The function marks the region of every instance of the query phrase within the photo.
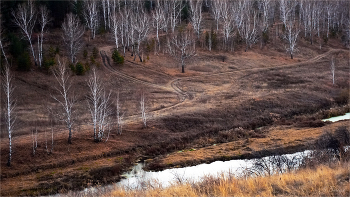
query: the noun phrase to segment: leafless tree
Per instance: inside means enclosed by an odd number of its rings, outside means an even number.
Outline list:
[[[334,86],[335,83],[335,59],[333,55],[330,62],[330,66],[332,75],[332,80]]]
[[[113,13],[110,18],[111,22],[111,29],[117,50],[119,47],[119,43],[118,41],[120,36],[119,33],[122,25],[122,21],[120,20],[120,16],[116,13],[117,12],[113,10]]]
[[[66,62],[63,58],[62,63],[58,57],[58,65],[54,71],[54,75],[58,83],[58,87],[56,87],[57,92],[58,90],[59,96],[57,96],[51,95],[51,96],[60,106],[63,111],[61,112],[55,113],[55,115],[60,119],[58,120],[64,121],[69,132],[68,141],[69,144],[73,143],[72,142],[72,129],[74,122],[74,113],[73,108],[75,104],[76,98],[75,100],[74,94],[71,90],[71,84],[69,74],[67,71],[66,64]]]
[[[123,114],[121,114],[121,108],[120,104],[119,91],[117,94],[116,106],[117,108],[117,115],[116,113],[117,117],[118,130],[118,134],[122,135],[120,134],[122,134],[123,118]]]
[[[126,46],[130,47],[131,45],[132,51],[132,56],[135,55],[135,39],[136,35],[135,30],[135,25],[133,25],[136,19],[136,14],[134,12],[130,11],[129,20],[127,24],[128,24],[128,30],[127,28],[128,35],[127,33],[128,37],[128,45]]]
[[[98,125],[99,111],[101,108],[101,99],[103,91],[103,88],[101,80],[97,74],[95,69],[92,69],[92,73],[89,78],[88,83],[88,85],[90,89],[90,93],[88,97],[88,104],[92,120],[93,127],[94,133],[94,140],[97,141],[98,141],[97,130]]]
[[[45,144],[45,148],[47,152],[47,154],[51,154],[53,152],[54,142],[53,126],[51,124],[51,147],[50,151],[48,147],[47,134],[45,129],[45,141],[46,139]]]
[[[24,36],[27,40],[29,42],[33,58],[36,65],[37,65],[37,61],[32,42],[32,37],[33,29],[35,25],[36,21],[36,12],[35,8],[34,3],[32,0],[28,0],[28,2],[27,3],[19,4],[17,9],[15,10],[17,11],[12,11],[12,15],[14,19],[14,23],[20,28]]]
[[[259,32],[262,37],[261,37],[260,41],[261,45],[260,47],[262,48],[263,44],[267,42],[268,38],[268,33],[269,35],[268,29],[270,25],[270,17],[274,15],[273,10],[272,8],[274,7],[273,3],[276,1],[268,0],[260,0],[259,3],[259,8],[260,12],[258,14],[258,20],[260,21],[259,26],[259,28],[258,28],[260,32]]]
[[[289,0],[281,0],[279,1],[280,9],[280,16],[281,20],[283,23],[284,25],[287,21],[287,17],[288,7],[289,2],[292,2]]]
[[[6,62],[6,66],[9,66],[9,64],[4,48],[2,41],[3,41],[3,36],[2,38],[3,30],[2,19],[2,15],[0,12],[0,27],[1,25],[0,32],[0,47],[2,51],[4,58]]]
[[[45,6],[41,6],[39,9],[39,16],[40,34],[40,38],[38,34],[38,59],[40,68],[42,66],[43,56],[43,47],[44,35],[45,27],[51,20],[49,17],[49,11]]]
[[[185,71],[185,62],[188,58],[193,57],[196,53],[194,42],[193,34],[191,30],[186,30],[183,32],[177,32],[179,33],[173,35],[170,39],[168,37],[168,53],[176,60],[180,63],[181,63],[182,69],[182,73],[186,72]]]
[[[92,69],[92,72],[90,76],[88,81],[88,85],[90,89],[90,93],[88,97],[88,104],[91,116],[93,126],[94,134],[94,141],[97,142],[101,141],[105,132],[106,128],[109,128],[110,122],[110,117],[109,117],[111,113],[110,102],[110,94],[106,94],[104,89],[102,80],[101,79],[98,75],[95,69]]]
[[[331,25],[333,20],[332,20],[334,15],[333,14],[335,10],[336,7],[333,1],[326,1],[325,9],[326,13],[327,26],[326,35],[328,39],[329,35],[330,25]]]
[[[123,50],[124,56],[125,58],[125,52],[127,45],[128,47],[130,43],[129,40],[129,27],[131,26],[130,23],[130,13],[131,13],[130,9],[126,8],[124,8],[120,13],[120,17],[121,21],[120,30],[121,45],[123,46]]]
[[[136,58],[136,54],[139,56],[140,62],[144,61],[143,60],[140,53],[140,46],[142,42],[147,36],[149,32],[150,26],[150,22],[149,24],[150,17],[143,11],[139,12],[141,13],[136,13],[133,18],[134,20],[132,24],[134,31],[135,29],[136,37],[135,41],[136,47],[136,52],[135,56],[134,57],[134,61]]]
[[[298,36],[300,32],[300,28],[299,27],[296,23],[295,17],[295,11],[296,3],[294,2],[287,4],[285,8],[284,24],[285,28],[285,33],[284,37],[288,44],[288,47],[286,47],[286,51],[290,53],[291,57],[291,59],[293,59],[293,55],[296,50],[296,45]],[[285,0],[281,0],[282,3]]]
[[[75,63],[77,54],[81,48],[83,44],[82,39],[82,37],[84,33],[84,27],[81,25],[79,20],[77,16],[71,13],[70,13],[68,14],[67,14],[65,19],[62,25],[63,33],[63,39],[66,46],[68,50],[68,54],[70,58],[71,63]]]
[[[181,12],[184,6],[182,5],[182,1],[180,0],[170,0],[167,2],[168,8],[168,18],[169,20],[172,33],[174,33],[176,27],[179,22],[180,22],[181,18]]]
[[[153,12],[152,11],[153,27],[155,28],[156,32],[156,36],[158,48],[159,51],[160,49],[159,31],[160,30],[164,28],[163,26],[166,25],[165,20],[165,15],[163,7],[160,2],[160,0],[157,0],[157,3],[155,8]],[[157,53],[157,50],[155,50],[155,53]]]
[[[143,91],[141,94],[140,106],[141,110],[141,115],[142,121],[144,125],[145,129],[147,126],[147,117],[145,103],[145,97]]]
[[[103,91],[101,99],[100,108],[98,116],[98,127],[99,131],[98,132],[98,136],[97,136],[100,142],[103,139],[105,131],[110,131],[111,121],[110,117],[111,113],[111,108],[110,99],[111,93],[107,94],[108,93],[104,92]]]
[[[13,93],[15,88],[13,84],[12,77],[9,66],[5,66],[3,73],[3,82],[2,82],[5,95],[6,99],[5,106],[5,118],[6,124],[9,140],[9,155],[7,165],[11,167],[12,151],[12,136],[14,128],[15,122],[16,122],[15,107],[16,107],[15,100]]]
[[[262,32],[267,32],[269,26],[270,12],[271,12],[270,10],[273,2],[271,1],[273,0],[261,0],[260,3],[261,8],[262,12],[262,18],[261,16],[262,26]]]
[[[98,12],[97,1],[93,0],[86,0],[88,1],[84,1],[83,18],[84,16],[85,23],[88,28],[89,29],[91,34],[91,38],[94,39],[98,26],[98,17],[99,19]]]
[[[231,1],[225,0],[223,1],[222,2],[222,8],[221,12],[222,14],[223,30],[222,28],[224,39],[224,48],[226,48],[226,46],[228,43],[230,37],[233,32],[234,28],[234,14],[233,5]]]
[[[250,49],[252,45],[255,44],[258,39],[257,30],[257,15],[255,11],[251,8],[252,6],[249,1],[245,7],[243,15],[243,18],[242,23],[239,29],[240,34],[246,43],[246,47],[245,50],[246,52],[249,47]]]
[[[222,1],[217,1],[213,0],[215,1],[211,1],[211,12],[216,22],[216,28],[217,32],[219,28],[219,21],[221,17],[221,11],[223,6]]]
[[[196,32],[197,36],[197,38],[199,38],[202,24],[202,0],[198,0],[194,1],[195,0],[190,0],[189,3],[191,11],[191,23],[195,32]]]
[[[312,4],[310,2],[306,1],[301,1],[300,5],[300,9],[302,17],[303,24],[304,28],[304,37],[306,37],[310,31],[311,27],[312,11],[311,13],[312,8]]]
[[[110,18],[112,11],[112,6],[113,4],[114,2],[114,6],[116,4],[115,0],[113,0],[113,2],[113,3],[112,2],[112,0],[101,0],[102,9],[103,15],[104,24],[104,28],[107,29],[107,25],[109,29],[110,27]],[[118,5],[120,6],[119,2],[118,0]]]

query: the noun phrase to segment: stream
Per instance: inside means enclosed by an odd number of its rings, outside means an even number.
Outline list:
[[[122,175],[122,176],[126,178],[115,184],[118,186],[123,187],[130,189],[142,188],[145,183],[155,184],[158,186],[165,187],[169,186],[177,181],[186,182],[194,182],[199,181],[202,177],[207,176],[221,176],[222,174],[229,173],[233,174],[238,177],[240,177],[246,168],[252,168],[255,160],[256,159],[247,159],[245,160],[218,161],[208,164],[201,164],[194,166],[179,168],[168,169],[161,171],[155,172],[149,171],[145,171],[142,169],[145,164],[143,163],[139,163],[134,166],[132,170]],[[310,150],[306,150],[306,151],[289,154],[284,154],[287,158],[293,160],[297,163],[296,166],[299,166],[302,158],[311,152]],[[270,156],[261,158],[265,161],[269,161],[273,156]]]
[[[322,121],[326,121],[337,122],[338,121],[350,119],[350,112],[348,113],[345,114],[345,115],[333,117],[327,119],[323,119]]]
[[[117,183],[104,186],[105,189],[112,188],[116,186],[125,188],[126,189],[141,189],[146,187],[150,184],[156,187],[167,187],[178,182],[195,182],[201,180],[202,177],[207,176],[221,176],[228,173],[233,174],[237,177],[243,176],[247,168],[252,168],[256,159],[247,159],[243,160],[218,161],[208,164],[201,164],[194,166],[179,168],[168,169],[156,172],[148,171],[144,171],[145,162],[136,163],[132,170],[122,175],[123,179]],[[299,167],[303,158],[312,152],[310,149],[302,152],[298,152],[291,154],[285,154],[281,155],[294,162],[294,167]],[[329,121],[334,122],[342,120],[350,119],[350,112],[344,115],[321,120],[324,121]],[[272,170],[277,168],[269,161],[276,156],[266,156],[268,157],[263,157],[261,161],[265,161],[267,167]],[[87,188],[82,192],[89,193],[93,193],[98,188],[94,187]],[[282,173],[287,170],[288,166],[283,165],[280,169]],[[350,148],[347,145],[346,151]]]

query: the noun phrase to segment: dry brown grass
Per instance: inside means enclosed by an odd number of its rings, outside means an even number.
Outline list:
[[[350,192],[349,175],[349,163],[345,163],[330,167],[322,165],[315,169],[305,169],[290,173],[265,177],[234,178],[233,176],[223,177],[220,178],[208,177],[203,178],[200,182],[196,183],[177,184],[167,188],[151,188],[144,190],[126,190],[122,188],[116,188],[111,192],[106,194],[105,196],[150,196],[154,197],[167,196],[349,196]]]

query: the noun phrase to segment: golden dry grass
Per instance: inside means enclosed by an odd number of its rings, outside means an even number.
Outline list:
[[[315,169],[303,169],[295,172],[265,177],[235,178],[231,176],[218,178],[210,177],[206,177],[197,183],[176,184],[167,188],[154,188],[150,187],[145,190],[126,190],[122,188],[116,188],[105,196],[150,196],[154,197],[173,196],[246,196],[349,196],[350,192],[349,174],[350,170],[349,163],[339,165],[331,167],[321,165]]]

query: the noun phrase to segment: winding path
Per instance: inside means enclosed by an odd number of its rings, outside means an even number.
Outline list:
[[[305,66],[311,63],[314,63],[331,54],[344,51],[349,52],[343,49],[330,49],[330,50],[322,54],[316,56],[308,60],[301,62],[283,65],[277,66],[276,65],[260,68],[254,68],[240,69],[232,71],[216,73],[207,74],[195,76],[176,78],[170,81],[164,85],[160,85],[156,84],[133,77],[117,70],[110,65],[110,60],[105,51],[106,50],[101,50],[100,53],[104,66],[112,73],[116,75],[129,80],[133,82],[137,83],[156,88],[162,89],[167,91],[176,93],[180,97],[179,102],[175,104],[158,110],[150,111],[150,117],[154,117],[155,113],[159,113],[176,107],[184,103],[189,96],[188,93],[179,88],[178,85],[181,80],[189,80],[197,78],[206,77],[225,75],[230,74],[247,71],[259,71],[272,69],[276,69],[300,66]],[[139,118],[139,114],[126,117],[129,119],[124,122],[131,122]],[[156,72],[163,75],[167,74],[152,70],[152,72]],[[129,62],[138,65],[138,64],[128,61]],[[108,46],[104,49],[109,48]]]

